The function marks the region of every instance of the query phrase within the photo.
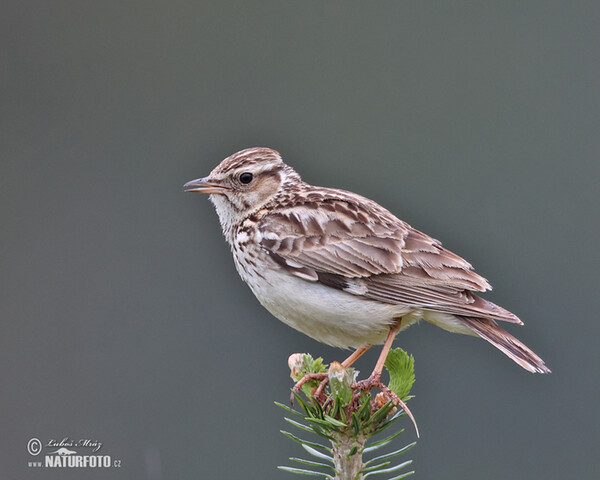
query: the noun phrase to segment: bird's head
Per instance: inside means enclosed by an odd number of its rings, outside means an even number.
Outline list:
[[[284,191],[288,185],[301,182],[299,175],[290,167],[283,162],[279,153],[273,149],[257,147],[243,150],[232,155],[224,160],[206,177],[193,180],[185,184],[184,188],[186,192],[193,192],[208,193],[215,207],[224,231],[243,220],[246,216],[259,209]]]

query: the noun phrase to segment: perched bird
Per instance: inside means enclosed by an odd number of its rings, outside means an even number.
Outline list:
[[[522,367],[531,372],[550,373],[540,357],[497,324],[496,320],[522,324],[516,315],[474,294],[491,288],[486,280],[474,272],[468,262],[442,247],[440,242],[415,229],[372,200],[347,191],[313,186],[303,182],[295,170],[283,162],[278,152],[268,148],[249,148],[236,153],[225,159],[206,177],[184,184],[185,191],[207,193],[216,209],[224,235],[231,248],[237,271],[263,306],[279,320],[329,346],[357,349],[342,365],[348,367],[373,344],[384,344],[379,360],[366,386],[378,386],[386,356],[397,333],[422,319],[449,331],[481,337],[499,349]]]

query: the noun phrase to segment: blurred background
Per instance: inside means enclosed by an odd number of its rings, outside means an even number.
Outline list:
[[[113,478],[118,479],[295,478],[274,468],[302,451],[278,432],[288,427],[274,401],[286,402],[292,385],[286,361],[291,352],[309,352],[330,362],[349,353],[319,344],[270,317],[240,280],[207,197],[182,193],[183,182],[205,175],[227,155],[248,146],[274,147],[310,183],[353,190],[373,199],[468,260],[496,287],[485,297],[517,313],[527,325],[506,327],[545,359],[553,374],[530,375],[482,340],[447,333],[426,323],[407,330],[394,342],[415,356],[417,379],[410,404],[423,436],[411,452],[418,479],[536,479],[593,478],[600,470],[597,448],[600,428],[598,285],[600,109],[600,5],[595,2],[367,2],[351,1],[87,2],[73,1],[6,1],[1,8],[0,211],[0,416],[0,477],[4,479]],[[123,462],[112,470],[32,468],[27,442],[62,438],[102,441],[101,453]],[[379,351],[375,349],[357,363],[365,376],[372,369]],[[409,423],[397,447],[415,439]]]

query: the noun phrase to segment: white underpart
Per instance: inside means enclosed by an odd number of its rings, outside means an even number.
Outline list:
[[[318,341],[335,347],[346,348],[358,348],[367,344],[383,344],[388,333],[390,325],[402,318],[402,331],[422,319],[451,332],[472,335],[477,335],[453,315],[426,310],[421,310],[401,304],[388,304],[371,300],[292,275],[278,268],[261,270],[264,279],[254,275],[249,275],[236,264],[241,277],[249,286],[262,305],[273,315],[286,324]]]
[[[263,279],[254,275],[246,275],[243,269],[238,268],[239,273],[249,286],[262,305],[273,315],[288,325],[323,343],[342,348],[357,348],[367,344],[379,344],[384,342],[389,330],[389,325],[399,318],[411,312],[409,308],[398,305],[392,305],[364,299],[324,285],[299,278],[279,269],[262,269]],[[402,323],[403,329],[418,320],[414,318]]]

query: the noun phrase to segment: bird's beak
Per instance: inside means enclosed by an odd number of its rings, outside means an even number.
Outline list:
[[[185,192],[197,192],[211,194],[222,194],[229,189],[229,188],[214,181],[209,179],[209,177],[202,178],[196,179],[186,183],[183,186]]]

